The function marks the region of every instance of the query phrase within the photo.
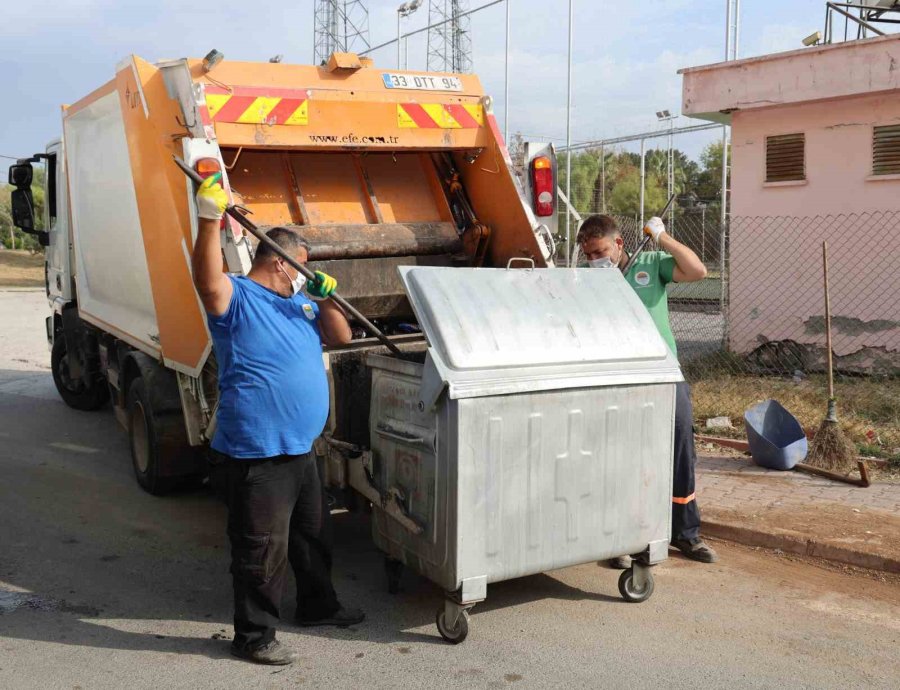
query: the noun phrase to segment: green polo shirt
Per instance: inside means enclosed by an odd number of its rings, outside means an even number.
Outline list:
[[[640,254],[626,276],[627,281],[637,293],[649,312],[660,334],[677,358],[677,348],[669,320],[666,285],[673,282],[673,272],[676,265],[674,258],[666,252],[658,251],[646,251]]]

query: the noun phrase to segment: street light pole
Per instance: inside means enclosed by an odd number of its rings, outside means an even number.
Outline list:
[[[601,207],[600,212],[606,214],[605,182],[605,147],[601,145],[601,182]]]
[[[574,0],[569,0],[568,33],[567,75],[566,144],[566,194],[569,204],[573,204],[571,189],[571,112],[572,58],[573,32],[573,10]],[[570,214],[567,210],[566,217],[566,256],[571,256],[571,241]]]
[[[640,228],[644,228],[645,200],[645,139],[642,138],[640,142],[641,143],[640,156]]]
[[[675,191],[675,167],[674,144],[674,116],[670,116],[669,120],[668,155],[667,165],[668,189],[668,198],[671,198]],[[677,201],[671,210],[669,231],[673,238],[675,235],[675,225]]]
[[[675,190],[674,159],[674,122],[675,118],[668,109],[655,112],[659,122],[669,122],[669,130],[667,138],[667,157],[666,161],[667,165],[667,198],[671,198]],[[669,233],[674,236],[675,213],[673,207],[669,222]]]
[[[405,4],[397,9],[397,69],[400,70],[402,66],[401,63],[401,25],[402,11],[406,6]]]
[[[404,37],[401,36],[401,19],[406,18],[418,10],[422,3],[422,0],[412,0],[405,2],[397,7],[397,69],[400,70],[403,66],[401,60],[401,43],[406,52],[406,65],[408,68],[408,36]]]

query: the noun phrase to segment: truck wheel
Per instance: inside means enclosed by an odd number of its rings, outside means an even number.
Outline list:
[[[70,376],[69,355],[67,351],[66,340],[62,334],[58,334],[54,339],[51,354],[51,365],[53,379],[58,392],[65,403],[72,408],[84,411],[90,411],[98,409],[106,403],[109,397],[109,389],[105,381],[99,377],[87,386],[81,378],[75,379]]]
[[[138,484],[147,492],[154,495],[162,495],[172,488],[171,479],[160,477],[160,468],[156,418],[142,378],[138,377],[132,381],[128,389],[126,407],[133,468]]]

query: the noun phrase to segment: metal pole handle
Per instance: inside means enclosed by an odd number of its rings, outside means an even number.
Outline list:
[[[259,241],[267,246],[276,254],[287,262],[306,278],[313,281],[317,279],[315,273],[292,257],[287,252],[260,230],[232,204],[225,209],[225,213],[254,235]],[[395,355],[402,356],[400,349],[378,328],[355,308],[337,293],[333,292],[328,298],[332,300],[359,322],[372,334],[376,337]],[[175,162],[182,171],[194,182],[199,185],[204,183],[204,178],[191,168],[179,156],[173,156]]]
[[[637,248],[635,252],[629,259],[623,271],[623,275],[627,275],[638,257],[644,250],[651,239],[651,235],[646,235]],[[674,200],[676,195],[673,193],[669,198],[665,206],[658,216],[662,219],[670,208]],[[643,233],[643,228],[640,229]]]
[[[829,401],[834,400],[833,371],[833,359],[832,340],[831,317],[830,297],[828,263],[828,254],[827,241],[823,241],[822,245],[823,259],[824,293],[825,291],[825,316],[826,336],[828,388]]]

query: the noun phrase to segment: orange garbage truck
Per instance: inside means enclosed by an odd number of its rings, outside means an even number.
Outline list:
[[[198,227],[192,184],[172,161],[178,155],[203,176],[220,171],[229,197],[246,209],[255,225],[295,227],[311,243],[310,264],[336,277],[344,297],[404,349],[423,350],[426,345],[397,270],[409,266],[502,267],[519,258],[536,267],[552,265],[552,220],[557,216],[553,150],[543,149],[524,185],[517,180],[490,102],[476,75],[385,71],[353,53],[337,53],[323,66],[228,61],[215,50],[204,58],[148,62],[134,55],[120,62],[112,79],[62,111],[62,136],[41,152],[10,167],[15,222],[23,231],[36,233],[46,249],[47,294],[51,309],[46,321],[54,382],[64,402],[79,410],[98,410],[108,402],[130,437],[133,468],[139,485],[154,494],[204,476],[204,448],[214,429],[218,393],[216,364],[204,313],[192,283],[190,256]],[[358,469],[348,468],[348,458],[368,446],[371,375],[365,357],[384,346],[358,327],[351,346],[324,351],[333,397],[330,425],[317,446],[330,487],[372,493]],[[229,218],[220,233],[227,271],[246,274],[253,258],[254,240]],[[47,167],[44,229],[36,230],[30,187],[34,164]]]

